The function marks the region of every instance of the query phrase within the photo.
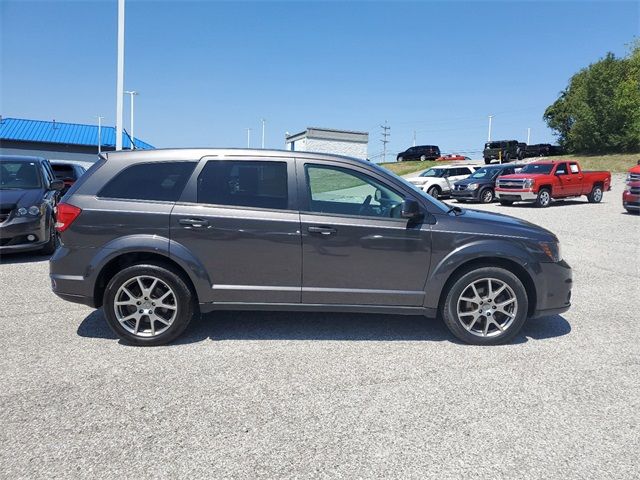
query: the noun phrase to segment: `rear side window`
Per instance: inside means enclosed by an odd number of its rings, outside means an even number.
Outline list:
[[[107,198],[174,202],[178,200],[187,181],[196,166],[196,162],[155,162],[151,163],[138,164],[125,168],[104,186],[97,196]]]
[[[219,161],[215,160],[207,163],[198,177],[197,194],[198,203],[233,206],[275,209],[288,209],[288,201],[287,166],[286,162],[267,161]]]

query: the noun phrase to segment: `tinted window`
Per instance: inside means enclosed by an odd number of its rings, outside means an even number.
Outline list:
[[[157,201],[177,201],[190,175],[195,167],[196,162],[155,162],[134,165],[124,169],[103,187],[97,196],[118,199],[150,200]]]
[[[305,165],[310,208],[311,212],[394,218],[399,218],[403,199],[401,195],[380,182],[366,175],[356,171],[337,167],[313,165]]]
[[[201,203],[221,205],[252,207],[275,209],[288,209],[287,163],[283,162],[265,161],[209,161],[198,177],[197,202]]]
[[[550,173],[552,168],[553,168],[553,164],[530,164],[521,169],[521,173],[540,174],[546,174]]]
[[[38,162],[33,162],[19,161],[15,162],[9,161],[4,161],[0,163],[0,189],[33,189],[41,187],[41,174],[44,173]]]
[[[74,170],[73,166],[70,165],[52,164],[52,169],[54,174],[56,178],[61,180],[69,178],[76,179],[76,174]]]

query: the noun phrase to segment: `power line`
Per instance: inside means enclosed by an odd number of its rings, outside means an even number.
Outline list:
[[[391,127],[387,126],[387,121],[385,121],[385,124],[380,126],[382,129],[381,135],[382,137],[381,141],[383,145],[383,161],[386,162],[387,145],[389,142],[388,138],[390,137],[390,133],[389,132]]]

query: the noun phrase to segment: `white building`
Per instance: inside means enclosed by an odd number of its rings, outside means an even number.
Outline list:
[[[365,160],[368,159],[368,132],[363,132],[316,128],[309,127],[305,131],[292,135],[286,134],[286,150],[293,151],[303,151],[335,154],[353,157]]]

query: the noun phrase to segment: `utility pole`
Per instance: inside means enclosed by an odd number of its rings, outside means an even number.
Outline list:
[[[530,140],[531,128],[527,128],[527,145],[531,144],[530,143]]]
[[[130,95],[130,134],[132,146],[131,147],[132,150],[136,148],[135,146],[134,125],[134,96],[138,95],[138,92],[134,91],[126,91],[123,93]]]
[[[494,115],[489,115],[489,121],[488,138],[489,143],[491,140],[492,122],[492,119]]]
[[[382,137],[381,141],[383,145],[383,163],[386,163],[386,155],[387,145],[389,142],[388,138],[390,137],[389,129],[392,128],[387,125],[387,121],[385,121],[385,124],[380,126],[382,129],[382,134],[381,132]]]
[[[250,144],[251,128],[247,128],[247,148],[250,148]]]
[[[414,129],[413,134],[413,145],[415,148],[416,144],[416,132]]]
[[[103,116],[97,116],[98,122],[98,131],[97,135],[98,145],[98,154],[101,154],[101,127]]]
[[[261,148],[264,149],[265,147],[265,122],[266,120],[264,118],[260,121],[262,121],[262,135]]]
[[[118,17],[117,40],[117,81],[116,104],[116,150],[122,150],[123,111],[124,65],[124,39],[125,17],[125,0],[118,0]]]

